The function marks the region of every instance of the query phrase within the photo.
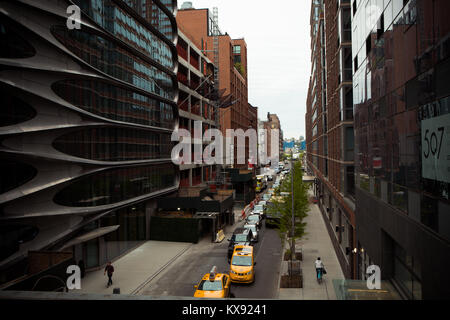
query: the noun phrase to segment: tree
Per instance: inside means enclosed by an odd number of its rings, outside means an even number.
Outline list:
[[[291,186],[291,174],[288,174],[286,178],[280,185],[280,192],[288,192],[290,196],[276,197],[271,201],[273,205],[269,207],[269,214],[281,217],[275,223],[278,229],[279,236],[282,242],[286,234],[288,236],[292,261],[295,254],[295,240],[302,238],[305,234],[305,229],[306,225],[303,221],[306,216],[309,209],[308,197],[307,193],[309,186],[308,184],[303,182],[303,174],[301,169],[302,165],[300,160],[293,162],[294,168],[294,184],[293,188],[294,194],[294,217],[295,221],[294,228],[294,237],[291,236],[292,226],[292,209]]]
[[[236,62],[234,65],[234,66],[243,77],[245,77],[245,71],[244,67],[240,62]]]

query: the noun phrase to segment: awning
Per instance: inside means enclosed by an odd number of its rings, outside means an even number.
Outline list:
[[[116,231],[120,226],[121,225],[113,225],[115,226],[111,226],[99,228],[88,232],[71,240],[64,245],[60,250],[61,251],[69,247],[88,241],[99,237],[112,232]]]

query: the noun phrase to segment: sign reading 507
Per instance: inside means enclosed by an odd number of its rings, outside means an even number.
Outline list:
[[[429,128],[425,132],[424,140],[422,145],[425,158],[427,159],[431,156],[436,157],[438,160],[440,157],[442,148],[442,144],[445,131],[445,127],[440,127],[436,130],[438,131],[430,132]]]
[[[422,141],[422,177],[438,181],[450,182],[450,114],[421,121]]]

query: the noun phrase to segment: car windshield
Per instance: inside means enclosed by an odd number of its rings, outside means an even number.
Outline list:
[[[238,234],[233,236],[234,237],[234,241],[237,242],[246,242],[247,240],[247,235],[242,234]]]
[[[263,209],[263,205],[256,205],[255,208],[255,210],[262,211]]]
[[[232,260],[232,265],[237,266],[251,266],[252,264],[252,258],[249,256],[234,256]]]
[[[248,220],[251,221],[259,221],[259,217],[254,215],[252,215],[248,217]]]
[[[222,290],[222,281],[220,280],[211,281],[209,280],[202,280],[198,287],[198,290],[209,291],[218,291]]]

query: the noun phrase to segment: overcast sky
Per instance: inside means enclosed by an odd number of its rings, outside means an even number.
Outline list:
[[[310,41],[310,16],[311,0],[284,0],[280,1],[258,0],[191,0],[194,8],[199,9],[218,7],[219,19],[219,27],[222,33],[226,32],[233,38],[245,38],[248,52],[248,73],[249,103],[258,107],[258,117],[262,120],[266,120],[268,112],[277,114],[280,119],[285,138],[305,136],[305,118],[307,93],[311,68]],[[179,8],[185,0],[178,0]]]

